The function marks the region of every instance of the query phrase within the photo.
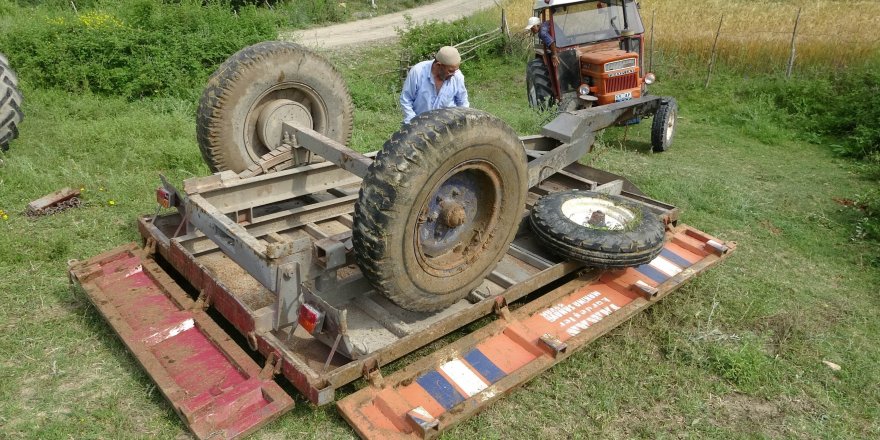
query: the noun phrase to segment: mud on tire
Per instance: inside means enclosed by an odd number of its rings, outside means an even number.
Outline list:
[[[18,85],[18,79],[14,72],[10,67],[8,59],[0,52],[0,151],[7,151],[11,141],[17,138],[19,133],[18,126],[23,119],[23,113],[21,107],[23,98]]]
[[[574,190],[549,194],[540,198],[533,207],[529,217],[533,233],[551,250],[561,256],[581,262],[593,267],[606,268],[622,268],[649,263],[662,250],[665,238],[665,228],[662,222],[656,215],[621,197],[588,191]],[[598,210],[604,213],[604,224],[598,218],[594,224],[589,223],[592,213]]]
[[[363,273],[377,290],[403,308],[415,311],[432,311],[444,308],[463,298],[484,279],[504,255],[518,228],[524,206],[528,183],[525,151],[515,132],[502,121],[484,112],[466,108],[451,108],[437,110],[419,115],[386,142],[364,178],[355,208],[353,242],[357,261]]]
[[[211,77],[199,102],[196,131],[200,149],[205,161],[213,171],[231,170],[238,173],[248,169],[278,145],[275,140],[264,142],[257,128],[263,110],[279,100],[293,101],[300,108],[309,113],[314,130],[344,144],[349,143],[353,121],[353,103],[342,76],[327,60],[303,47],[292,43],[272,41],[261,43],[242,49],[224,62]]]

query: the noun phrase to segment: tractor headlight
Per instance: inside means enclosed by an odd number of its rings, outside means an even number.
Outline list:
[[[656,80],[656,78],[654,74],[653,73],[649,73],[645,75],[644,82],[649,85],[654,83]]]
[[[590,92],[589,86],[586,84],[581,84],[578,89],[578,94],[581,95],[588,95]]]

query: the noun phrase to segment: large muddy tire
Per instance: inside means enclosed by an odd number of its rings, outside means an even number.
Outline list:
[[[651,136],[652,150],[655,152],[663,152],[668,150],[671,146],[675,132],[678,109],[676,101],[672,98],[664,98],[653,118]]]
[[[13,70],[10,68],[8,60],[3,54],[0,54],[0,151],[7,151],[11,141],[18,137],[18,126],[23,119],[23,113],[21,108],[22,100],[22,95],[18,85],[18,80]]]
[[[540,198],[530,213],[530,224],[534,233],[548,248],[561,256],[600,268],[621,268],[646,264],[655,258],[662,250],[665,238],[665,226],[656,215],[621,197],[588,191],[574,190],[549,194]],[[599,210],[602,214],[593,214]]]
[[[384,144],[363,181],[355,208],[353,242],[358,264],[364,274],[378,291],[403,308],[415,311],[436,311],[459,301],[482,282],[504,255],[518,228],[524,207],[528,179],[524,147],[514,131],[502,121],[482,111],[466,108],[447,108],[421,114],[397,132]]]
[[[526,87],[527,95],[530,107],[542,110],[545,110],[551,106],[554,101],[552,87],[548,70],[542,59],[532,59],[527,65],[526,74]]]
[[[200,100],[197,116],[197,138],[203,158],[213,171],[231,170],[238,173],[259,162],[261,157],[281,145],[281,121],[290,120],[313,129],[343,144],[347,144],[351,137],[353,118],[353,103],[343,78],[331,64],[320,56],[296,44],[272,41],[260,43],[243,49],[226,60],[211,77]]]

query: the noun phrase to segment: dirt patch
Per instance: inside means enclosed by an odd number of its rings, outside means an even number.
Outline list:
[[[787,314],[777,314],[765,318],[758,326],[760,331],[770,333],[767,350],[768,354],[772,356],[781,356],[785,354],[793,338],[799,337],[802,333],[799,321],[800,317]]]
[[[784,413],[779,402],[774,402],[758,397],[754,397],[739,393],[733,393],[723,396],[719,396],[711,399],[707,404],[710,414],[710,419],[705,422],[723,426],[735,432],[748,433],[753,433],[765,438],[781,438],[785,436],[784,421]]]
[[[760,221],[760,225],[769,231],[772,235],[777,236],[781,234],[782,230],[774,225],[768,220],[765,219]]]

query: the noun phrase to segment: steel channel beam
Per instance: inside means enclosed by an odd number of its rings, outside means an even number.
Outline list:
[[[229,213],[292,199],[301,196],[331,189],[346,185],[359,183],[362,179],[328,162],[324,162],[244,179],[231,179],[223,181],[221,186],[195,192],[219,212]]]
[[[569,144],[563,144],[528,163],[528,187],[532,188],[570,164],[576,162],[587,153],[589,152],[595,138],[595,134],[591,132],[586,134],[575,143]]]
[[[230,258],[241,266],[258,281],[272,292],[277,292],[277,265],[271,264],[266,254],[266,245],[260,242],[243,227],[226,216],[200,195],[190,195],[187,202],[188,204],[189,220],[195,227],[209,238]]]
[[[311,129],[293,125],[284,121],[282,128],[284,134],[295,138],[297,143],[296,147],[303,147],[335,164],[339,167],[356,175],[362,178],[366,176],[370,165],[372,164],[372,160],[359,152],[355,151],[340,143]]]
[[[584,139],[587,135],[634,118],[654,114],[661,104],[661,97],[652,95],[631,100],[569,112],[560,113],[555,119],[542,128],[542,135],[558,140],[564,143],[573,143]]]
[[[253,223],[244,227],[248,234],[254,237],[260,237],[270,233],[278,233],[308,224],[330,219],[353,212],[354,208],[354,202],[358,199],[356,194],[336,199],[307,205],[264,217]],[[181,243],[195,255],[201,254],[219,248],[209,237],[197,237]]]

